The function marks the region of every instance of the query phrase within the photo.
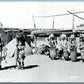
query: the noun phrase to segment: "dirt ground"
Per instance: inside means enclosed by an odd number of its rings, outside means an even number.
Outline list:
[[[36,55],[31,55],[26,57],[25,60],[25,66],[23,70],[19,70],[14,68],[15,67],[9,67],[5,68],[2,70],[0,70],[0,82],[84,82],[84,64],[81,60],[77,62],[74,62],[62,60],[52,60],[47,56],[43,55],[39,55],[35,54]]]

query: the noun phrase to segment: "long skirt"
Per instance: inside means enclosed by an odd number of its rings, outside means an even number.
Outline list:
[[[52,47],[50,49],[50,57],[51,59],[55,59],[57,55],[56,48]]]

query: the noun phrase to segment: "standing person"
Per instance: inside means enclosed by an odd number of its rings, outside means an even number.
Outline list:
[[[23,69],[24,65],[25,53],[25,38],[22,32],[18,38],[17,36],[17,59],[18,67],[19,69]]]

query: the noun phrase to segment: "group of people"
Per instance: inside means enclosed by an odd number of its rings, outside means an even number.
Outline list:
[[[58,41],[57,43],[57,39],[52,33],[48,38],[49,46],[44,46],[43,49],[45,51],[49,52],[49,54],[47,53],[51,59],[59,58],[61,61],[64,57],[65,60],[70,60],[71,58],[71,61],[77,61],[77,45],[76,38],[74,34],[70,34],[72,35],[68,38],[67,37],[65,34],[63,34],[59,37],[60,39],[59,43]],[[20,34],[17,35],[16,38],[17,43],[16,48],[16,52],[15,52],[17,56],[16,57],[16,64],[18,69],[23,69],[24,67],[25,52],[25,47],[26,47],[25,43],[27,40],[25,37],[23,32],[21,30]],[[2,49],[1,40],[0,38],[0,49],[1,53],[0,54],[2,54],[2,51],[3,50],[3,55],[5,55],[1,58],[0,59],[0,69],[1,67],[1,62],[3,57],[5,60],[7,53],[7,49],[3,47],[4,48]],[[81,51],[84,50],[84,45],[83,47],[84,41],[84,36],[81,36],[82,40],[80,48]],[[83,62],[84,60],[84,53],[81,53],[81,56]],[[28,40],[29,45],[31,48],[31,45],[30,44],[32,40],[30,40],[32,39]],[[57,44],[59,44],[59,49],[57,48]],[[43,51],[41,52],[44,53]],[[44,48],[45,47],[47,48]]]
[[[72,61],[76,61],[77,59],[77,45],[75,36],[73,33],[70,37],[68,42],[68,40],[67,36],[64,34],[63,33],[60,37],[60,40],[58,44],[59,44],[59,49],[57,49],[57,43],[54,35],[52,33],[49,37],[48,42],[49,40],[50,50],[50,55],[49,55],[51,59],[55,59],[56,57],[60,57],[58,58],[62,60],[63,56],[65,60],[69,60],[71,58]],[[59,54],[57,52],[58,50]],[[57,54],[58,54],[58,55],[57,56]]]

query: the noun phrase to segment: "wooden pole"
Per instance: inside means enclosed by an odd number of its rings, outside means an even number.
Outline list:
[[[73,15],[72,26],[72,30],[74,33],[74,8],[73,10]]]
[[[35,19],[33,15],[32,16],[33,21],[34,25],[35,30],[36,28]]]
[[[53,19],[53,30],[55,28],[54,25],[54,16]]]

